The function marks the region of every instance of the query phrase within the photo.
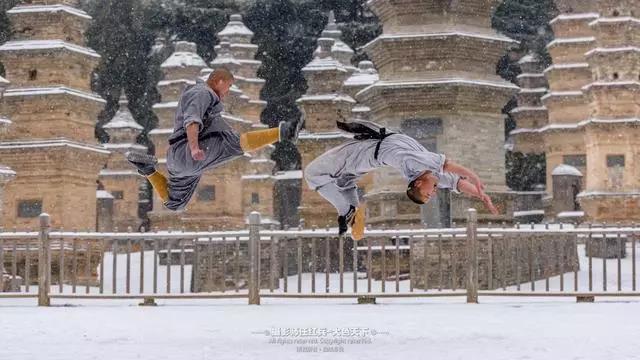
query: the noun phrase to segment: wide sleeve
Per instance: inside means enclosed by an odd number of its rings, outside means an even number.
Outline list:
[[[185,129],[192,123],[197,123],[199,126],[199,130],[202,130],[204,115],[214,99],[210,93],[205,89],[199,89],[196,91],[185,93],[183,101],[184,115],[184,120],[183,125]]]
[[[437,186],[439,188],[450,189],[456,193],[461,193],[458,189],[458,183],[461,178],[459,175],[453,173],[447,172],[442,172],[437,175],[439,179]]]

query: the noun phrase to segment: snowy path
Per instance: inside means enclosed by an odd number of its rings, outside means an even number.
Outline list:
[[[398,300],[383,299],[379,305],[355,305],[350,301],[325,301],[311,300],[289,301],[286,305],[265,298],[262,306],[249,306],[241,300],[195,301],[151,308],[125,305],[133,302],[93,302],[88,306],[37,308],[26,299],[0,301],[0,359],[103,359],[107,360],[148,359],[358,359],[486,359],[497,360],[530,359],[640,359],[639,324],[640,302],[620,302],[585,304],[561,302],[536,303],[520,302],[487,302],[477,305],[461,304],[462,299],[453,302]],[[343,329],[352,327],[368,329],[367,344],[342,344],[342,352],[307,354],[298,352],[295,344],[273,344],[263,331],[275,329]],[[304,339],[347,341],[355,337],[334,337],[327,335]],[[280,341],[297,339],[290,337],[279,337]],[[322,349],[323,345],[306,345],[312,348]]]

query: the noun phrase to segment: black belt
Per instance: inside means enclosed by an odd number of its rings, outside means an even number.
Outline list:
[[[395,133],[391,133],[387,134],[386,132],[386,128],[381,128],[380,131],[380,135],[381,137],[376,146],[374,156],[375,159],[378,160],[379,152],[382,142],[388,137],[394,134]]]
[[[184,140],[187,140],[187,135],[188,134],[184,133],[178,137],[171,139],[169,139],[169,144],[172,145]],[[201,141],[205,140],[217,135],[217,132],[211,132],[198,136],[198,140]]]

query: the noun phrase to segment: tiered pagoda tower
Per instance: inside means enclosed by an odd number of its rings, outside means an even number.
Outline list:
[[[320,37],[318,41],[319,47],[314,54],[315,58],[302,69],[309,89],[297,102],[304,118],[304,128],[299,137],[298,148],[301,154],[303,171],[310,162],[323,153],[349,139],[348,135],[339,131],[336,125],[336,120],[350,117],[351,109],[355,103],[354,99],[343,93],[343,85],[350,73],[341,62],[337,60],[332,51],[335,42],[333,38]],[[336,210],[316,192],[311,190],[306,183],[302,183],[302,197],[300,209],[300,217],[305,220],[306,226],[336,226]]]
[[[543,65],[536,54],[530,54],[523,57],[519,62],[522,73],[517,78],[517,82],[521,89],[517,96],[517,107],[510,112],[518,127],[510,133],[514,144],[514,151],[521,152],[526,154],[531,153],[539,154],[544,153],[545,149],[543,139],[538,129],[548,124],[548,116],[547,109],[542,104],[541,97],[545,95],[548,89],[548,85],[545,77],[543,73]]]
[[[640,20],[638,12],[640,8],[640,0],[598,0],[597,7],[600,17],[587,24],[595,37],[595,48],[587,52],[585,56],[592,73],[591,82],[582,89],[590,104],[588,119],[584,125],[587,166],[589,170],[586,174],[586,190],[579,195],[580,203],[589,219],[597,221],[613,221],[636,222],[640,217],[640,48]]]
[[[103,126],[109,137],[109,142],[104,146],[112,152],[105,169],[100,171],[100,180],[106,191],[110,192],[114,200],[112,223],[114,227],[125,231],[129,226],[136,231],[143,221],[139,216],[140,187],[146,185],[146,180],[137,173],[126,160],[124,154],[128,151],[147,153],[147,147],[136,143],[137,138],[144,129],[136,122],[128,107],[128,101],[124,89],[122,89],[119,101],[119,109],[111,120]]]
[[[154,111],[159,120],[157,128],[149,132],[151,141],[155,144],[155,152],[159,162],[157,169],[166,175],[166,153],[169,145],[167,140],[173,131],[175,115],[179,98],[183,90],[190,85],[194,85],[197,77],[202,69],[207,67],[206,63],[197,53],[196,44],[179,40],[175,45],[174,52],[160,65],[164,76],[163,80],[158,83],[157,88],[161,98],[161,102],[153,106]],[[164,208],[160,199],[154,193],[153,200],[153,210],[148,214],[151,221],[151,226],[162,228],[179,228],[183,225],[180,221],[180,213],[173,212]]]
[[[503,213],[498,219],[503,219],[511,215],[506,213],[508,193],[505,183],[504,120],[501,109],[519,88],[496,75],[495,64],[514,41],[495,32],[491,27],[491,14],[496,1],[476,0],[449,1],[419,0],[396,1],[371,0],[367,3],[383,24],[383,33],[364,47],[378,69],[380,80],[358,93],[356,98],[371,108],[372,120],[416,138],[430,150],[446,154],[448,158],[475,169],[485,182],[490,193]],[[455,196],[449,207],[446,191],[424,207],[427,212],[416,206],[405,195],[406,183],[395,170],[377,171],[374,180],[374,189],[367,194],[369,224],[422,226],[423,222],[433,226],[445,225],[451,219],[464,220],[464,210],[473,205],[467,197]],[[480,219],[496,219],[481,210]]]
[[[38,224],[37,216],[42,212],[50,213],[53,226],[69,228],[94,229],[96,224],[96,185],[99,171],[107,161],[110,152],[97,144],[94,133],[97,116],[106,102],[91,91],[91,75],[101,56],[85,46],[84,34],[91,20],[90,16],[78,9],[76,0],[62,0],[53,6],[46,0],[24,0],[7,12],[12,28],[12,39],[0,47],[0,57],[6,68],[6,74],[11,83],[3,98],[3,112],[13,121],[12,130],[1,137],[0,158],[16,172],[16,179],[5,187],[5,206],[0,222],[3,226],[34,227]]]
[[[589,118],[589,99],[582,91],[582,87],[591,82],[591,70],[584,54],[595,46],[594,31],[588,24],[598,17],[595,6],[596,0],[556,0],[555,2],[560,14],[550,22],[556,38],[546,46],[552,58],[553,64],[544,71],[549,84],[549,92],[541,99],[548,110],[549,124],[539,129],[544,139],[547,167],[547,192],[553,193],[552,171],[559,165],[564,164],[575,167],[583,174],[587,174],[586,152],[584,138],[584,129],[577,125]]]
[[[10,168],[4,165],[0,164],[0,214],[2,214],[3,208],[3,195],[4,187],[7,183],[15,178],[15,172]],[[4,134],[8,131],[11,124],[10,120],[2,115],[2,109],[0,106],[0,139],[2,139]],[[1,102],[4,91],[9,84],[7,80],[0,76],[0,100]]]

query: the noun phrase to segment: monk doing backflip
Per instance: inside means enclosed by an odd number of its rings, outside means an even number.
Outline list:
[[[416,204],[425,204],[434,196],[437,188],[447,188],[457,193],[465,193],[482,201],[490,212],[498,214],[491,199],[484,191],[484,185],[476,173],[448,159],[444,155],[431,152],[414,139],[404,134],[387,133],[385,129],[371,122],[361,121],[352,123],[338,122],[338,128],[356,134],[354,139],[332,149],[321,155],[310,163],[304,171],[304,176],[310,188],[317,191],[337,209],[339,230],[342,236],[351,225],[353,240],[360,240],[364,235],[365,216],[364,207],[360,205],[357,193],[357,181],[366,174],[380,167],[392,167],[399,171],[409,183],[405,194]]]
[[[234,77],[228,70],[221,68],[215,70],[208,78],[206,82],[199,82],[184,90],[178,103],[175,117],[174,130],[169,139],[170,146],[166,153],[168,178],[156,170],[157,158],[151,155],[132,152],[126,154],[127,160],[137,168],[139,173],[147,178],[162,201],[165,207],[171,210],[183,210],[192,197],[204,171],[212,169],[241,156],[246,152],[254,151],[282,140],[296,141],[301,123],[294,124],[282,121],[277,128],[247,132],[240,135],[222,118],[223,106],[222,101],[228,93],[234,82]]]

